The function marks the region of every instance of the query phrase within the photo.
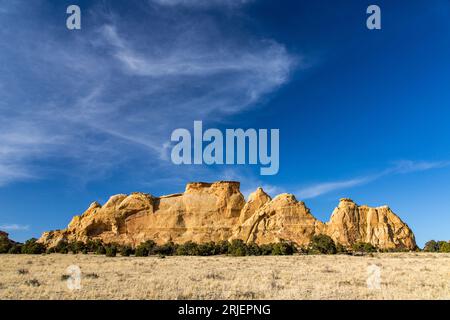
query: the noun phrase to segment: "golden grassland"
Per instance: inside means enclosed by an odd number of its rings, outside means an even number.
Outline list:
[[[305,256],[301,255],[289,256],[235,257],[222,256],[204,257],[119,257],[111,258],[93,255],[61,255],[57,254],[33,256],[27,255],[0,255],[0,299],[450,299],[450,254],[414,253],[386,253],[366,256],[326,255]],[[81,289],[72,291],[67,288],[66,270],[69,265],[78,265],[82,270]],[[381,285],[379,289],[369,289],[367,285],[368,267],[373,264],[381,267]]]

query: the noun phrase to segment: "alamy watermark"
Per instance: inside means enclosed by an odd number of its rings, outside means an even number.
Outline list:
[[[369,290],[381,290],[381,268],[374,264],[372,264],[367,267],[367,278],[366,283]]]
[[[278,173],[279,169],[279,129],[248,129],[244,131],[243,129],[226,129],[224,134],[219,129],[211,128],[203,132],[203,125],[202,121],[194,121],[194,125],[193,136],[189,130],[182,128],[174,130],[171,136],[171,141],[177,143],[173,148],[171,154],[171,159],[174,164],[179,165],[189,165],[194,164],[221,165],[225,164],[230,165],[236,164],[241,165],[245,164],[256,165],[261,165],[260,172],[261,175],[274,175]]]
[[[66,270],[67,277],[66,282],[67,288],[72,291],[77,290],[81,290],[82,286],[81,285],[81,277],[82,273],[80,267],[76,265],[70,265]]]

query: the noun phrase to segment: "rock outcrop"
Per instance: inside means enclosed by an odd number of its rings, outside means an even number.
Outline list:
[[[392,211],[388,206],[383,206],[374,208],[363,205],[359,206],[350,199],[340,199],[338,207],[333,212],[330,220],[327,224],[327,234],[332,237],[335,241],[345,246],[349,246],[354,243],[360,241],[373,244],[374,246],[387,249],[404,248],[408,249],[415,248],[416,245],[414,236],[410,228],[396,215]]]
[[[294,196],[289,194],[282,194],[267,202],[258,209],[242,225],[237,227],[231,239],[241,239],[247,242],[255,242],[261,244],[277,242],[284,240],[289,240],[293,241],[299,245],[307,245],[315,234],[323,233],[324,229],[324,224],[313,217],[309,210],[303,202],[298,202]]]
[[[276,242],[283,240],[292,241],[302,246],[307,245],[315,234],[327,234],[346,247],[360,241],[371,243],[380,248],[397,248],[414,249],[416,245],[413,233],[406,224],[387,207],[371,208],[367,206],[359,206],[349,199],[342,199],[328,223],[323,223],[315,218],[305,204],[289,194],[282,194],[272,199],[260,188],[250,195],[247,202],[239,190],[240,186],[239,182],[217,182],[215,183],[189,183],[184,193],[158,197],[143,193],[123,194],[113,196],[102,206],[95,201],[81,216],[75,216],[66,229],[43,233],[39,241],[51,247],[62,241],[86,241],[90,239],[99,239],[106,243],[113,242],[135,246],[146,240],[153,240],[160,244],[170,241],[181,243],[188,241],[203,242],[239,239],[260,244]]]

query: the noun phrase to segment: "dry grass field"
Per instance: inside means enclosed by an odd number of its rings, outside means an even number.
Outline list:
[[[142,258],[128,257],[107,258],[103,256],[87,255],[44,255],[40,256],[18,255],[0,255],[0,299],[450,299],[450,254],[410,253],[395,253],[360,257],[340,255],[334,256],[289,256],[233,257],[220,256],[212,257],[146,257]],[[68,290],[66,270],[69,265],[78,265],[82,271],[81,290]],[[372,264],[380,267],[381,285],[377,288],[368,289],[368,268]]]

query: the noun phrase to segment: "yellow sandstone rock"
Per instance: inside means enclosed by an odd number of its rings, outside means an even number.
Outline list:
[[[241,183],[221,181],[213,183],[188,183],[184,193],[158,197],[142,193],[134,193],[130,195],[114,195],[102,206],[95,201],[81,216],[74,216],[67,229],[43,233],[39,241],[51,247],[56,245],[60,240],[73,241],[86,241],[90,239],[99,239],[106,243],[128,244],[134,246],[146,240],[153,240],[160,244],[170,241],[177,243],[192,241],[199,243],[226,240],[239,239],[260,244],[276,242],[283,240],[292,241],[302,246],[307,245],[315,234],[328,234],[337,242],[345,246],[349,246],[358,241],[368,242],[380,248],[397,248],[414,249],[416,245],[413,233],[406,224],[387,207],[371,208],[367,206],[359,206],[349,199],[341,199],[339,205],[334,211],[329,222],[325,224],[314,217],[304,203],[297,201],[294,195],[282,194],[272,199],[260,188],[250,195],[247,203],[239,189]]]

